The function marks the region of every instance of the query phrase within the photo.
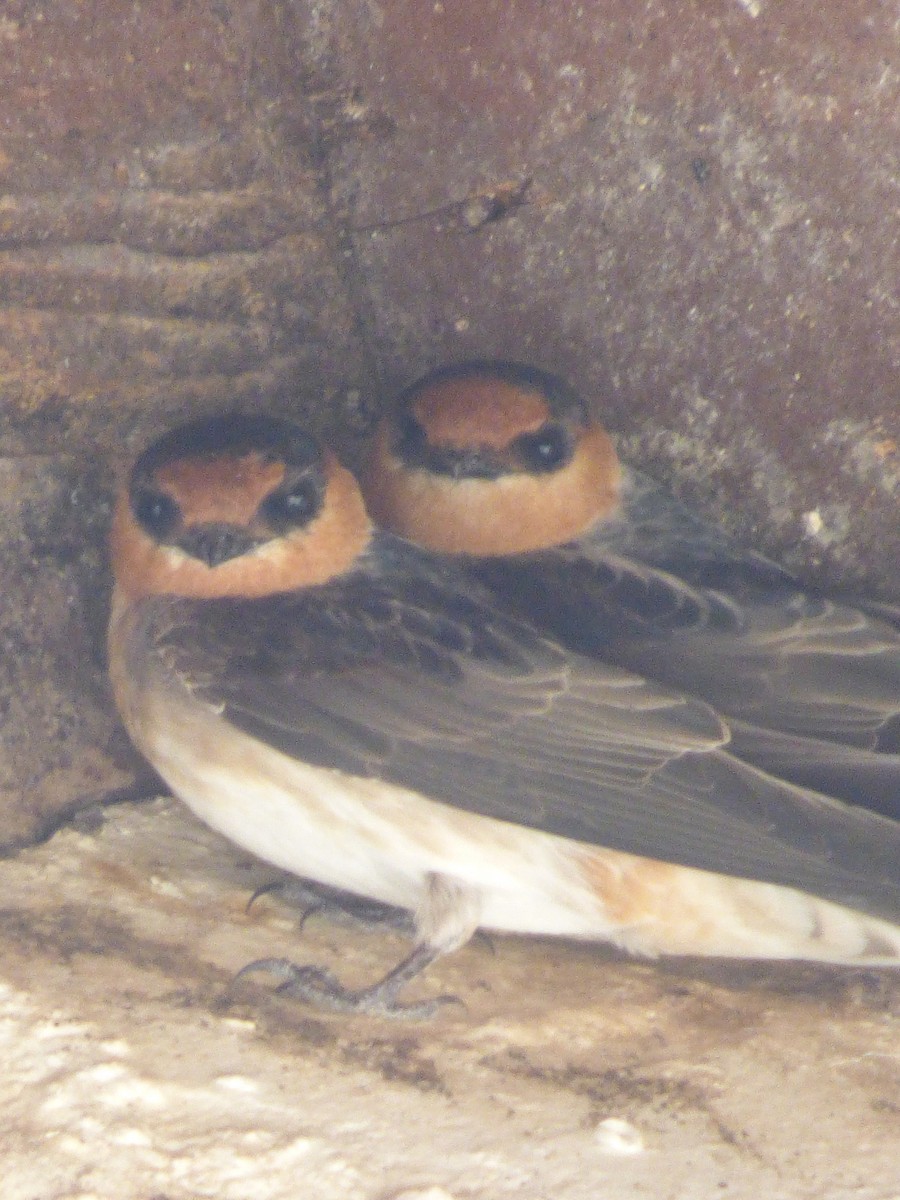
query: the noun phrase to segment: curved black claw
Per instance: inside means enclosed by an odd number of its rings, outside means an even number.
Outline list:
[[[368,988],[357,990],[346,989],[330,971],[311,965],[299,965],[282,958],[266,958],[253,961],[240,970],[234,978],[239,979],[254,971],[265,971],[275,976],[280,981],[275,991],[333,1012],[349,1014],[362,1014],[403,1019],[429,1019],[448,1003],[463,1003],[456,996],[445,995],[428,1001],[402,1005],[397,999],[397,992],[410,976],[405,972],[398,977],[397,968],[376,984]]]
[[[300,880],[272,880],[257,887],[252,893],[245,907],[245,912],[249,912],[258,899],[266,895],[275,894],[287,902],[299,908],[307,910],[313,910],[321,906],[324,897],[316,885],[306,883]]]
[[[247,912],[257,899],[266,894],[275,893],[288,904],[301,909],[300,926],[301,931],[308,918],[321,913],[341,924],[372,929],[390,928],[406,933],[414,932],[414,922],[409,912],[360,897],[353,894],[299,879],[289,879],[270,882],[259,887],[251,895],[246,908]]]

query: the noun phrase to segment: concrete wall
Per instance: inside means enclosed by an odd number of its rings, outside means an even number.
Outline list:
[[[72,807],[134,785],[138,767],[110,711],[101,664],[106,585],[103,539],[116,463],[178,417],[236,405],[307,415],[353,459],[373,413],[420,370],[451,358],[500,354],[534,361],[571,377],[618,434],[622,453],[671,480],[681,493],[814,581],[900,598],[898,206],[900,169],[900,33],[894,4],[869,0],[646,0],[645,4],[478,0],[266,3],[262,0],[10,1],[0,8],[0,516],[0,802],[5,846],[34,837]]]

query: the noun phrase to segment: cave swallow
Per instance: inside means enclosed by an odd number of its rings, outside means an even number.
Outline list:
[[[731,754],[795,783],[900,819],[900,631],[897,605],[860,606],[804,591],[788,573],[762,555],[743,549],[721,529],[701,519],[645,475],[621,464],[606,432],[592,418],[585,403],[565,382],[546,372],[517,363],[480,361],[440,368],[410,386],[380,426],[363,482],[369,511],[377,523],[427,548],[456,556],[472,577],[491,588],[504,605],[569,647],[600,662],[630,669],[710,703],[728,724]]]
[[[400,1003],[401,988],[435,958],[464,944],[477,928],[608,941],[633,953],[806,959],[849,964],[900,965],[900,826],[769,778],[723,750],[728,733],[709,706],[616,667],[600,669],[495,607],[489,594],[446,559],[372,527],[356,480],[303,429],[281,420],[232,414],[174,429],[139,457],[117,501],[111,537],[115,584],[109,633],[110,674],[117,706],[132,740],[171,788],[203,821],[260,858],[298,876],[412,912],[416,931],[413,951],[374,986],[351,992],[327,972],[274,958],[254,965],[274,972],[290,994],[340,1010],[421,1015],[434,1005]]]

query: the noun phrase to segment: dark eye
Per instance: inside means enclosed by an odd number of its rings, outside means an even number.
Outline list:
[[[555,423],[548,423],[536,432],[520,435],[513,444],[520,458],[527,467],[534,471],[547,472],[555,471],[570,461],[573,453],[572,439],[567,431],[562,425]]]
[[[322,496],[320,487],[314,479],[306,478],[272,492],[260,505],[260,514],[275,531],[282,532],[305,525],[320,509]]]
[[[131,502],[134,515],[141,526],[155,538],[160,539],[171,533],[180,522],[181,514],[178,504],[167,494],[150,488],[143,488],[133,494]]]
[[[409,412],[401,414],[397,419],[397,434],[395,447],[401,457],[408,459],[414,459],[421,454],[425,448],[427,441],[425,429]]]

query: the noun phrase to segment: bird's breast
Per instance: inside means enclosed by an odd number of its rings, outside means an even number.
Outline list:
[[[304,762],[233,726],[219,710],[190,692],[159,660],[133,620],[116,621],[114,614],[110,635],[110,666],[117,703],[132,740],[175,793],[204,822],[240,846],[283,870],[390,904],[416,909],[431,875],[448,875],[482,895],[483,923],[491,928],[582,937],[597,936],[597,905],[592,885],[571,865],[578,846],[556,836],[465,811],[389,782]]]

